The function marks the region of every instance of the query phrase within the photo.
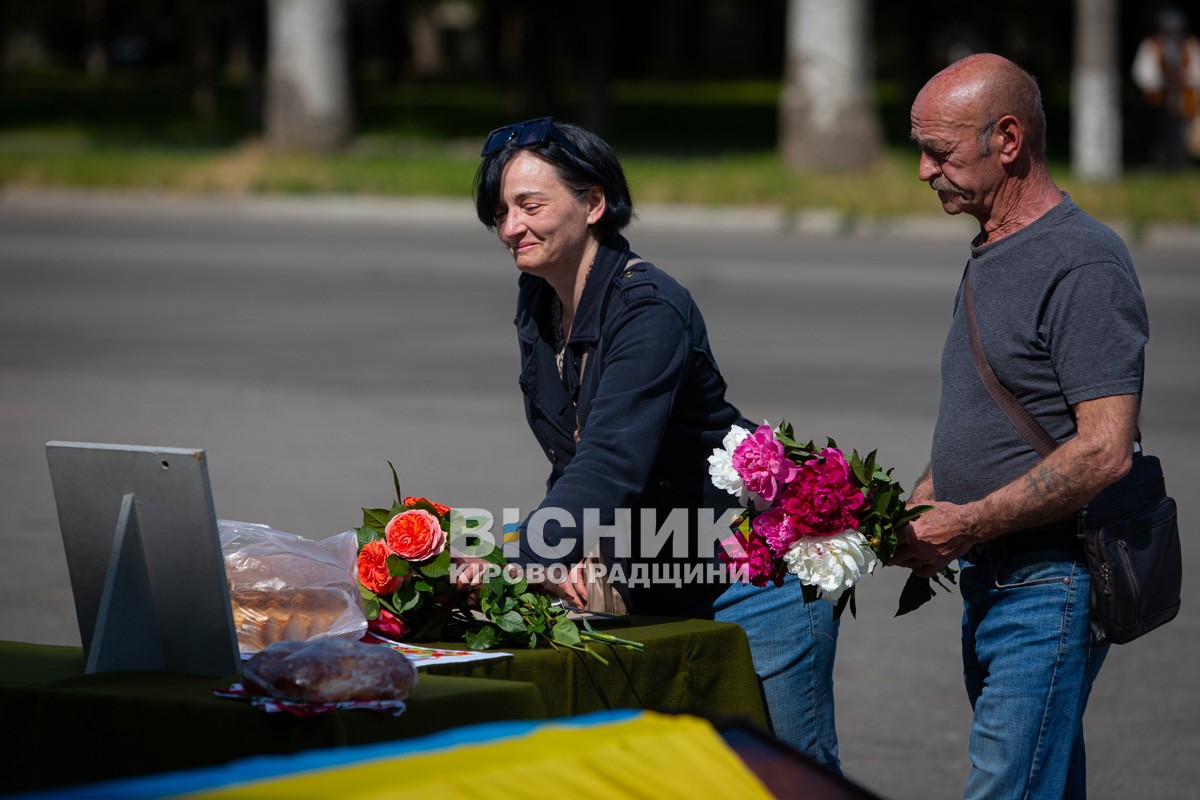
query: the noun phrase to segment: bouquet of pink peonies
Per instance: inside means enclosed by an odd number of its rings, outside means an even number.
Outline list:
[[[784,422],[774,429],[765,423],[752,432],[736,425],[708,459],[713,484],[737,497],[747,508],[733,521],[733,535],[723,542],[721,556],[735,578],[762,587],[770,583],[781,585],[788,571],[800,578],[805,603],[820,599],[834,604],[837,616],[848,606],[855,614],[854,590],[861,576],[889,563],[897,547],[897,531],[930,507],[908,507],[902,498],[903,490],[876,462],[874,450],[864,459],[854,450],[848,459],[831,438],[823,448],[796,441],[792,425]],[[911,574],[901,595],[897,616],[915,609],[934,595],[929,580]],[[940,575],[954,583],[954,571],[946,568]]]

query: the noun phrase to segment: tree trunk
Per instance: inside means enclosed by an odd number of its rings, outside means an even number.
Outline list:
[[[1121,173],[1121,117],[1119,103],[1120,80],[1118,71],[1117,0],[1075,0],[1075,59],[1072,76],[1071,99],[1071,163],[1075,176],[1087,180],[1112,180]]]
[[[88,39],[84,49],[84,60],[85,72],[89,78],[102,78],[108,73],[107,33],[105,24],[106,10],[105,0],[86,0],[85,7],[88,30]]]
[[[351,133],[352,113],[348,68],[345,0],[269,0],[266,124],[266,140],[269,147],[278,150],[332,151],[343,146]]]
[[[189,68],[192,91],[192,107],[195,118],[204,122],[210,122],[216,115],[216,55],[211,24],[205,19],[192,26],[189,45]]]
[[[615,29],[613,8],[611,4],[602,3],[590,12],[590,22],[584,35],[585,39],[584,45],[587,64],[584,83],[585,89],[581,124],[602,136],[609,136],[611,132],[612,106],[609,92],[612,69],[612,43]]]
[[[871,94],[869,61],[867,0],[789,0],[786,27],[785,80],[780,102],[779,138],[781,158],[789,167],[846,170],[867,167],[877,160],[882,151],[882,128]]]

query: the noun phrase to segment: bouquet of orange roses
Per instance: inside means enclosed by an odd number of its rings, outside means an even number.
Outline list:
[[[450,630],[462,634],[469,648],[483,651],[501,645],[534,648],[540,644],[575,649],[608,664],[589,644],[605,644],[641,650],[642,644],[594,630],[584,618],[581,627],[554,598],[531,587],[525,579],[507,568],[507,561],[498,547],[482,547],[472,532],[480,523],[441,503],[402,494],[394,466],[390,464],[397,499],[389,509],[363,509],[363,525],[357,529],[358,549],[356,572],[370,631],[389,639],[414,641],[440,639]],[[473,540],[462,548],[494,566],[474,597],[458,588],[452,576],[452,543]]]

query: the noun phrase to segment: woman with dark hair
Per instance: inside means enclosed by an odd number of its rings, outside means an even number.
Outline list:
[[[583,128],[542,118],[499,128],[487,137],[474,186],[479,221],[497,234],[520,270],[516,325],[521,354],[521,382],[528,423],[551,464],[546,497],[521,525],[518,552],[509,561],[546,570],[546,589],[579,606],[606,607],[596,595],[609,593],[606,585],[588,585],[585,572],[605,572],[623,607],[634,613],[716,619],[742,624],[747,633],[775,734],[835,772],[839,769],[833,711],[832,673],[837,627],[827,602],[804,604],[794,575],[781,587],[760,588],[726,580],[714,550],[729,533],[724,520],[735,499],[710,481],[707,458],[735,425],[755,429],[725,397],[726,386],[711,350],[701,313],[684,286],[633,253],[621,232],[633,218],[633,205],[622,167],[608,143]],[[598,559],[599,568],[581,569],[587,558]]]

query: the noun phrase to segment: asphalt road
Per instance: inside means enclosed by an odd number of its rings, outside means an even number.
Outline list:
[[[538,501],[547,469],[523,422],[512,321],[516,273],[497,243],[473,221],[467,203],[377,203],[329,200],[265,201],[7,195],[0,205],[0,638],[75,645],[80,641],[43,446],[53,439],[204,448],[218,515],[321,539],[359,524],[360,507],[390,503],[389,459],[397,466],[404,491],[463,506],[529,509]],[[842,446],[871,450],[909,487],[927,460],[939,388],[938,360],[971,226],[937,216],[932,196],[931,217],[842,236],[816,218],[798,219],[788,231],[767,211],[711,215],[652,209],[629,232],[636,249],[689,285],[703,310],[734,400],[751,419],[789,419],[808,437],[834,436]],[[860,585],[857,617],[843,622],[836,676],[839,731],[846,775],[888,798],[952,798],[961,793],[969,719],[957,647],[958,597],[944,594],[913,616],[892,618],[903,575],[885,571]],[[1192,667],[1200,658],[1196,597],[1187,591],[1179,619],[1137,643],[1112,649],[1086,716],[1093,797],[1193,798],[1200,792],[1200,697]],[[1199,240],[1163,238],[1132,247],[1149,305],[1152,329],[1142,424],[1147,449],[1161,456],[1188,541],[1200,520],[1186,476],[1200,444],[1200,383],[1195,368],[1200,316]],[[1200,548],[1184,542],[1188,583],[1200,568]]]

